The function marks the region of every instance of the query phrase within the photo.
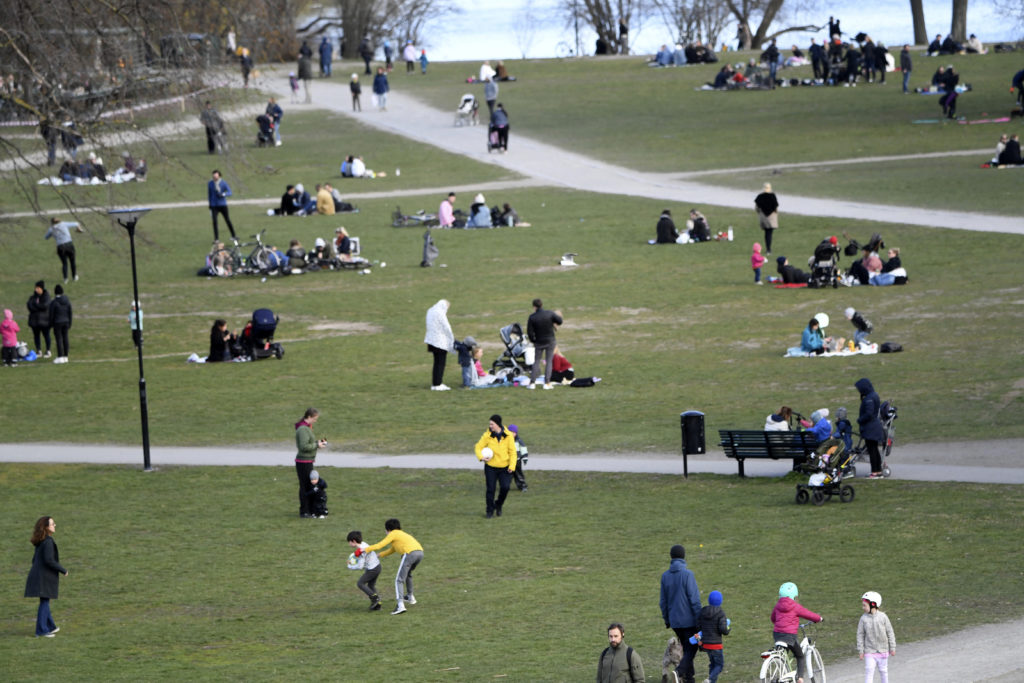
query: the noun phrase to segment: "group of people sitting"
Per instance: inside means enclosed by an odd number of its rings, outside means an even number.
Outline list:
[[[680,44],[675,44],[674,49],[664,44],[652,59],[648,61],[648,66],[657,67],[682,66],[687,64],[716,63],[718,59],[714,51],[697,40],[684,46]]]
[[[144,159],[135,160],[128,151],[123,151],[121,165],[111,173],[107,171],[103,159],[94,152],[90,152],[86,159],[79,161],[71,157],[67,157],[59,168],[56,177],[41,179],[40,184],[60,185],[65,184],[90,185],[113,183],[118,184],[134,180],[141,182],[146,180],[146,163]]]
[[[342,177],[349,178],[368,178],[385,177],[387,173],[381,172],[376,172],[371,169],[367,169],[362,156],[358,155],[348,155],[342,163],[339,168]]]
[[[1013,134],[1009,136],[1006,134],[1002,134],[996,147],[995,154],[990,163],[991,167],[1006,166],[1020,166],[1024,165],[1024,160],[1022,157],[1020,143],[1018,134]]]
[[[267,209],[267,216],[305,216],[314,214],[331,215],[340,212],[359,212],[352,204],[344,201],[340,192],[329,183],[317,184],[315,188],[315,196],[311,196],[301,183],[286,186],[286,192],[282,195],[279,207]]]
[[[966,44],[961,44],[954,40],[951,34],[943,38],[941,34],[936,34],[935,39],[928,45],[927,54],[931,56],[962,54],[985,54],[987,51],[975,34],[971,34]]]
[[[322,238],[316,238],[314,246],[311,250],[306,250],[298,238],[291,240],[287,251],[282,253],[277,246],[272,245],[268,247],[268,274],[298,274],[323,270],[335,270],[349,268],[361,268],[369,262],[359,255],[345,227],[339,226],[335,231],[335,238],[331,246]],[[200,270],[199,275],[229,277],[238,273],[242,270],[231,251],[220,241],[216,241],[207,257],[206,269]]]
[[[478,193],[474,198],[468,213],[454,207],[456,195],[453,191],[441,202],[438,213],[438,220],[441,228],[483,228],[506,227],[531,227],[530,223],[523,221],[516,210],[508,202],[488,208],[485,197],[482,193]]]
[[[902,265],[899,247],[888,248],[886,261],[882,261],[878,252],[886,247],[881,237],[877,232],[868,243],[862,247],[853,239],[845,249],[846,255],[853,256],[861,251],[862,257],[852,263],[845,274],[838,271],[839,251],[837,238],[833,236],[824,239],[815,249],[814,253],[808,260],[808,267],[813,270],[820,267],[823,262],[831,263],[839,283],[848,286],[868,285],[883,286],[906,284],[908,278],[906,270]],[[807,273],[792,265],[784,255],[776,258],[778,274],[783,284],[800,285],[811,283],[814,273]]]
[[[690,210],[688,219],[686,223],[687,231],[680,233],[676,228],[669,209],[663,210],[656,227],[656,239],[648,242],[652,244],[684,244],[694,242],[706,242],[712,239],[711,230],[707,218],[695,208]]]

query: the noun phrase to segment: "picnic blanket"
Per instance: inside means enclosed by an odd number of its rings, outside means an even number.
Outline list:
[[[873,355],[879,353],[879,345],[875,343],[868,343],[860,346],[851,351],[848,347],[844,347],[840,350],[816,354],[804,352],[799,346],[789,348],[784,355],[786,357],[832,357],[862,355]]]

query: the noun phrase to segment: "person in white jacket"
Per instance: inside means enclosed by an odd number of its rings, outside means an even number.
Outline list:
[[[874,671],[877,666],[881,679],[881,683],[888,683],[887,657],[895,655],[896,642],[892,625],[886,614],[878,609],[882,600],[880,594],[874,591],[868,591],[862,595],[862,605],[864,613],[859,620],[857,632],[857,646],[860,658],[865,661],[865,683],[871,683],[874,678]]]
[[[442,382],[448,353],[453,352],[455,338],[446,315],[450,305],[448,300],[442,299],[428,309],[426,316],[426,332],[424,340],[433,356],[432,385],[430,390],[439,391],[446,391],[451,389]]]

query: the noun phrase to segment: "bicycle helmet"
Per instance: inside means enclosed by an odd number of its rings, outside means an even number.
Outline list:
[[[862,600],[867,601],[872,608],[877,608],[881,605],[882,599],[881,595],[874,591],[867,591],[862,596]]]
[[[796,584],[791,582],[786,582],[781,585],[779,589],[779,598],[787,597],[795,600],[798,596],[798,588]]]

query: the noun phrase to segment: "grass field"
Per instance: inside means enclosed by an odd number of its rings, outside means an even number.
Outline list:
[[[859,594],[870,588],[881,591],[900,643],[933,636],[959,626],[1007,618],[1024,608],[1021,547],[1006,540],[1019,536],[1024,504],[1019,487],[899,482],[860,482],[852,504],[793,505],[793,480],[743,480],[709,475],[690,477],[529,472],[530,492],[511,492],[504,517],[486,521],[482,515],[482,477],[475,471],[326,471],[331,515],[327,520],[301,520],[294,514],[295,476],[293,468],[171,468],[147,475],[120,467],[0,465],[5,494],[0,502],[0,652],[7,680],[293,680],[299,670],[309,680],[365,679],[575,681],[591,679],[610,620],[626,623],[628,641],[643,658],[649,680],[658,680],[661,656],[668,636],[658,609],[658,586],[672,543],[683,542],[703,595],[721,589],[734,630],[727,640],[724,682],[752,680],[771,636],[768,618],[780,582],[797,581],[803,605],[826,616],[817,638],[827,664],[854,655]],[[360,528],[370,543],[384,537],[383,520],[396,515],[425,548],[425,560],[414,574],[418,604],[402,617],[367,610],[368,602],[355,588],[356,573],[345,569],[347,531]],[[54,516],[62,562],[70,572],[52,609],[61,631],[54,640],[32,638],[36,601],[20,598],[31,557],[30,527],[40,513]],[[386,557],[377,589],[389,596],[396,564]]]

